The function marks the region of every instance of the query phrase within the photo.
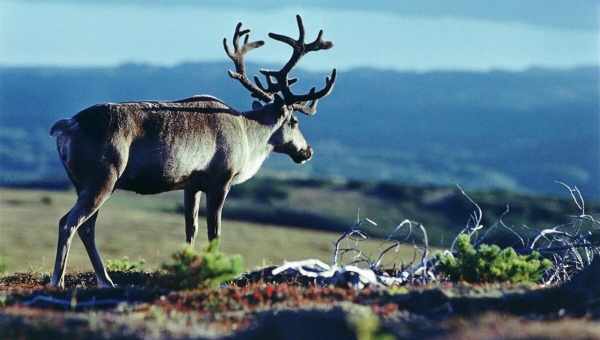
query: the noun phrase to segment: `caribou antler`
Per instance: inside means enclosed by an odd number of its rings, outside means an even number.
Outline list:
[[[250,30],[249,29],[241,30],[242,24],[240,21],[236,26],[233,38],[233,45],[234,49],[233,54],[229,49],[226,38],[223,39],[223,45],[226,53],[233,62],[237,71],[234,72],[229,69],[228,73],[231,78],[236,79],[248,90],[250,91],[252,96],[264,102],[271,102],[273,99],[273,94],[268,91],[263,89],[250,81],[247,76],[245,71],[244,56],[246,53],[253,49],[258,48],[264,45],[264,41],[261,40],[248,43]],[[240,49],[239,45],[239,39],[244,36],[244,44]]]
[[[299,32],[299,36],[297,40],[290,37],[275,33],[269,33],[270,38],[292,46],[293,51],[292,55],[286,64],[279,70],[259,70],[266,77],[266,87],[262,84],[258,77],[254,76],[254,82],[250,81],[246,75],[243,57],[246,52],[264,45],[263,41],[248,42],[250,30],[241,30],[241,23],[237,24],[233,39],[234,53],[230,52],[225,38],[223,42],[226,53],[235,64],[236,72],[229,71],[229,75],[240,82],[244,87],[250,91],[252,96],[264,102],[272,102],[276,93],[281,93],[285,104],[295,111],[301,112],[313,116],[316,112],[318,100],[330,94],[333,88],[336,77],[336,69],[334,68],[330,76],[326,77],[324,88],[318,91],[313,87],[307,94],[299,95],[292,93],[290,87],[297,82],[297,78],[288,78],[288,74],[303,56],[310,52],[330,49],[334,43],[322,40],[323,30],[319,31],[316,39],[312,43],[305,44],[305,32],[301,16],[296,15]],[[239,48],[239,39],[245,35],[243,47]]]
[[[290,106],[296,111],[302,112],[309,115],[313,115],[316,111],[318,99],[322,98],[330,94],[333,88],[336,77],[336,69],[334,68],[330,76],[326,78],[325,87],[317,92],[314,86],[308,94],[298,95],[292,93],[290,87],[295,81],[295,79],[288,79],[288,75],[291,70],[305,54],[310,52],[329,49],[334,46],[332,42],[322,40],[323,30],[320,30],[315,40],[309,44],[305,44],[305,31],[301,16],[297,14],[296,18],[299,32],[299,36],[297,40],[290,37],[275,33],[269,33],[269,37],[275,40],[285,43],[292,47],[293,51],[292,55],[288,61],[279,71],[265,70],[260,71],[266,78],[269,83],[273,77],[277,82],[277,89],[282,93],[285,103]]]

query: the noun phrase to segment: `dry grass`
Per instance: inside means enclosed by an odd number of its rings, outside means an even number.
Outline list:
[[[143,196],[118,191],[103,208],[97,222],[97,243],[105,259],[127,256],[131,259],[144,258],[148,268],[155,268],[168,259],[170,254],[183,245],[185,237],[183,216],[173,213],[173,207],[182,200],[180,192],[149,196]],[[9,271],[33,271],[50,272],[55,255],[58,219],[71,207],[75,199],[74,192],[51,192],[47,191],[0,189],[0,256],[5,257]],[[277,226],[225,220],[222,232],[223,238],[222,247],[225,252],[243,254],[248,269],[267,264],[278,264],[285,260],[296,260],[316,257],[330,264],[332,244],[339,235],[334,233],[289,228]],[[68,271],[92,270],[81,241],[77,239],[73,243],[69,259]],[[412,258],[413,248],[409,246],[400,249],[395,260]],[[202,220],[196,248],[206,244],[204,220]],[[373,241],[365,244],[365,249],[375,251],[381,242]]]

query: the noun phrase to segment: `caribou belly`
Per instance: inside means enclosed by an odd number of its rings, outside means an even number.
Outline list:
[[[205,154],[196,150],[183,150],[175,146],[159,145],[142,141],[133,144],[131,148],[127,165],[117,184],[117,188],[133,191],[142,194],[152,194],[169,191],[183,189],[192,175],[205,169],[210,160]]]

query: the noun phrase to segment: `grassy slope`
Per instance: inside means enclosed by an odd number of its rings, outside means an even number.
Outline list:
[[[172,193],[150,196],[141,196],[119,191],[107,203],[100,213],[97,225],[97,243],[105,259],[127,256],[132,259],[144,258],[150,268],[155,268],[162,262],[168,260],[170,254],[182,245],[185,237],[183,216],[173,212],[176,205],[182,200],[181,193]],[[55,254],[58,220],[73,204],[75,197],[74,192],[60,192],[0,189],[0,256],[5,257],[10,271],[23,271],[30,270],[47,272],[51,270]],[[223,238],[222,246],[225,252],[243,254],[248,268],[268,264],[278,264],[285,260],[318,258],[330,263],[332,244],[340,234],[312,230],[292,229],[278,226],[225,220],[222,232]],[[68,271],[92,269],[81,241],[77,238],[73,243],[69,259]],[[196,247],[206,244],[205,225],[202,219]],[[399,257],[412,258],[413,247],[405,247],[398,252]],[[367,248],[376,249],[381,243],[373,241]],[[44,200],[51,201],[48,205]]]

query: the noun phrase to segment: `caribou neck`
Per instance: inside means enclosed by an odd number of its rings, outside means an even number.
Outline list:
[[[244,112],[243,116],[249,145],[256,155],[264,152],[268,154],[273,150],[273,147],[269,141],[273,135],[285,120],[283,116],[275,117],[279,115],[272,114],[268,111],[275,109],[270,105],[267,105],[255,110]]]

